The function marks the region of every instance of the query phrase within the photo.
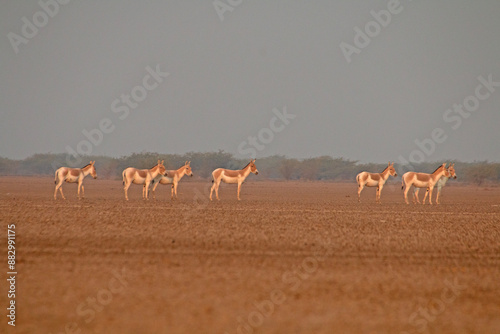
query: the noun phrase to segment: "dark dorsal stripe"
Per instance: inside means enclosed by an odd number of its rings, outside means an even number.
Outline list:
[[[443,165],[439,166],[438,169],[437,167],[435,171],[430,174],[433,174],[438,170],[443,167],[441,166]]]
[[[247,167],[253,162],[251,160],[246,166],[241,169],[243,170]]]

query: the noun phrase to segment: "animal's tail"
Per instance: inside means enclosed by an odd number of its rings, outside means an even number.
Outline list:
[[[57,171],[56,169],[55,176],[54,184],[57,184],[58,173],[58,169]]]
[[[125,173],[125,169],[122,173],[122,177],[123,183],[122,181],[123,185],[125,185],[125,180],[126,178]]]
[[[404,190],[404,186],[405,182],[404,184],[404,178],[402,181],[402,185],[401,189]]]

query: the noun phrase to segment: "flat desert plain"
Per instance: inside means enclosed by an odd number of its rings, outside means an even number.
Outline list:
[[[375,204],[375,188],[366,188],[362,194],[362,203],[357,203],[356,183],[290,182],[261,181],[252,174],[242,188],[241,201],[236,201],[236,185],[221,185],[219,202],[208,202],[209,182],[191,179],[181,180],[178,201],[170,201],[170,187],[159,185],[155,200],[142,201],[142,186],[132,185],[129,191],[130,200],[125,202],[121,181],[86,178],[84,200],[77,200],[75,184],[63,185],[67,201],[53,199],[54,183],[52,178],[0,177],[1,267],[3,272],[0,295],[3,333],[373,333],[500,333],[500,187],[465,186],[451,179],[443,190],[441,205],[406,205],[403,200],[400,179],[386,185],[382,193],[382,205]],[[7,275],[7,225],[16,225],[16,327],[7,326],[8,286],[5,279]]]

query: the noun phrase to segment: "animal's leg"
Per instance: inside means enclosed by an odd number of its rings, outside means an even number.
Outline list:
[[[143,199],[146,200],[147,200],[148,192],[148,188],[149,184],[147,182],[147,180],[143,186]]]
[[[160,183],[160,181],[158,181],[153,187],[152,191],[153,199],[157,199],[155,197],[155,192],[156,188]]]
[[[383,188],[383,184],[381,185],[379,185],[378,190],[378,203],[381,203],[381,192]]]
[[[429,204],[432,205],[432,200],[433,186],[431,187],[429,187]]]
[[[438,186],[436,198],[436,204],[440,204],[439,200],[440,192],[441,194],[441,190]]]
[[[64,201],[65,199],[66,201],[66,199],[63,193],[62,184],[59,189],[62,197]]]
[[[81,199],[80,194],[82,184],[80,180],[78,183],[78,189],[77,193],[78,199]]]
[[[81,188],[82,192],[82,196],[80,197],[84,198],[84,186],[82,182]]]
[[[238,182],[237,195],[237,200],[240,201],[240,196],[241,182]]]
[[[425,205],[426,199],[429,194],[429,186],[426,190],[426,192],[424,196],[423,203],[421,204]]]
[[[414,205],[416,203],[420,204],[420,201],[418,196],[419,192],[419,188],[415,187],[414,188],[413,197],[413,201]]]
[[[62,192],[62,184],[64,181],[62,180],[60,181],[59,181],[55,188],[54,197],[55,200],[57,196],[57,193],[58,189],[60,190],[61,194],[64,200],[64,196]]]
[[[365,186],[361,183],[359,183],[358,186],[358,202],[360,202],[360,195],[364,187]]]
[[[216,181],[215,191],[217,200],[220,200],[218,193],[218,190],[220,185],[220,181]]]
[[[128,198],[128,190],[131,184],[131,182],[125,182],[124,188],[125,198],[128,202],[129,199]]]
[[[407,199],[407,194],[409,190],[409,186],[408,186],[405,181],[404,186],[404,195],[405,203],[408,204],[409,204],[408,197]]]
[[[212,194],[215,188],[215,179],[212,183],[212,186],[210,191],[210,195],[209,198],[211,202],[212,200]]]

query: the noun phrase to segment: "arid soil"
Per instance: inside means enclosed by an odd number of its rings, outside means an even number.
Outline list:
[[[444,189],[440,205],[405,205],[399,180],[385,186],[381,205],[375,204],[375,188],[366,188],[362,194],[362,203],[357,203],[356,183],[284,182],[261,181],[253,174],[242,187],[241,202],[236,201],[236,185],[221,185],[219,202],[208,202],[209,182],[182,179],[178,201],[170,201],[170,187],[159,185],[155,200],[142,201],[140,186],[132,185],[129,191],[130,202],[125,201],[121,181],[86,178],[84,200],[77,200],[75,184],[63,185],[67,201],[53,199],[54,184],[52,178],[0,177],[1,266],[4,278],[0,286],[1,318],[0,332],[7,333],[384,333],[500,333],[500,188],[467,186],[450,180]],[[15,223],[16,239],[16,328],[7,325],[7,227]]]

